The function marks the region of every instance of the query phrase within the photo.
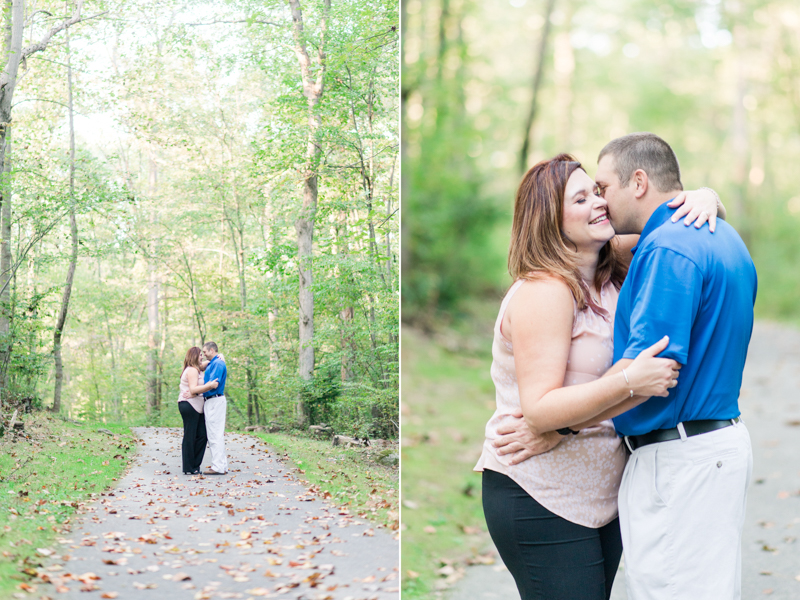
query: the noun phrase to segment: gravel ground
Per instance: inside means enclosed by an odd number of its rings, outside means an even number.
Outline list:
[[[140,439],[138,455],[117,488],[88,507],[47,567],[54,584],[38,586],[38,592],[54,598],[189,599],[277,597],[310,600],[396,600],[399,596],[399,541],[390,533],[323,502],[294,478],[292,467],[280,461],[259,439],[241,434],[226,433],[229,474],[222,476],[184,476],[181,471],[181,430],[164,428],[136,428],[133,433]],[[203,465],[210,465],[210,455],[207,450]]]
[[[742,599],[795,600],[800,597],[800,507],[800,381],[800,330],[783,324],[758,322],[755,327],[749,350],[740,400],[742,415],[750,433],[754,452],[753,483],[748,492],[748,504],[743,539],[743,564]],[[513,579],[502,565],[469,567],[464,577],[447,594],[448,600],[481,600],[518,598]],[[621,567],[612,592],[612,600],[626,600],[624,578]]]

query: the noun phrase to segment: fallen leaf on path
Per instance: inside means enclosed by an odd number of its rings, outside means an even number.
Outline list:
[[[114,599],[118,597],[118,592],[105,592],[100,595],[100,598],[105,599]]]

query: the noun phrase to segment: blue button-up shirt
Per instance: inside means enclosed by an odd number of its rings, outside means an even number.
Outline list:
[[[204,371],[204,383],[210,382],[216,378],[218,382],[218,388],[209,390],[203,393],[203,396],[207,398],[219,394],[224,394],[225,382],[226,382],[227,370],[225,362],[219,359],[219,355],[215,355],[211,360]]]
[[[755,268],[745,245],[734,228],[720,220],[713,235],[704,224],[700,231],[669,220],[675,210],[663,204],[651,215],[637,244],[627,277],[620,291],[616,312],[614,338],[614,361],[624,358],[633,358],[667,334],[670,339],[668,347],[659,356],[673,359],[682,364],[677,386],[670,390],[668,397],[653,397],[637,407],[615,418],[614,425],[619,435],[640,435],[656,429],[674,428],[679,422],[702,419],[731,419],[739,416],[738,400],[747,350],[752,330],[757,281]]]

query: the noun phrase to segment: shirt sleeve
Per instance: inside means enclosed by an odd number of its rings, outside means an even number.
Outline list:
[[[631,292],[632,302],[629,339],[622,358],[634,359],[643,350],[653,345],[665,335],[669,336],[669,345],[660,357],[673,359],[682,364],[686,364],[689,354],[691,333],[700,304],[703,280],[702,273],[695,263],[675,251],[665,248],[656,248],[643,256],[634,273],[628,275],[633,278]]]
[[[207,383],[218,377],[217,372],[217,367],[216,362],[209,364],[204,373],[204,382]],[[211,389],[204,392],[203,393],[204,396],[209,396],[216,393],[216,389]]]

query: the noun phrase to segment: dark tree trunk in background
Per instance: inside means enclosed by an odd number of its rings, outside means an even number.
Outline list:
[[[543,76],[547,47],[551,26],[551,17],[555,4],[555,0],[547,0],[544,17],[545,19],[539,44],[538,59],[533,81],[533,89],[530,107],[525,125],[523,131],[523,141],[520,153],[518,166],[520,174],[526,173],[528,159],[531,149],[531,145],[532,129],[535,121],[539,90],[540,90]]]
[[[63,292],[61,306],[54,332],[54,349],[55,377],[54,396],[52,412],[57,413],[61,411],[61,396],[63,380],[62,345],[62,337],[67,318],[78,254],[78,231],[76,218],[75,181],[75,141],[71,57],[69,49],[69,30],[66,34],[68,89],[69,134],[70,150],[69,188],[70,196],[70,210],[69,214],[72,245],[69,265],[65,284]]]

